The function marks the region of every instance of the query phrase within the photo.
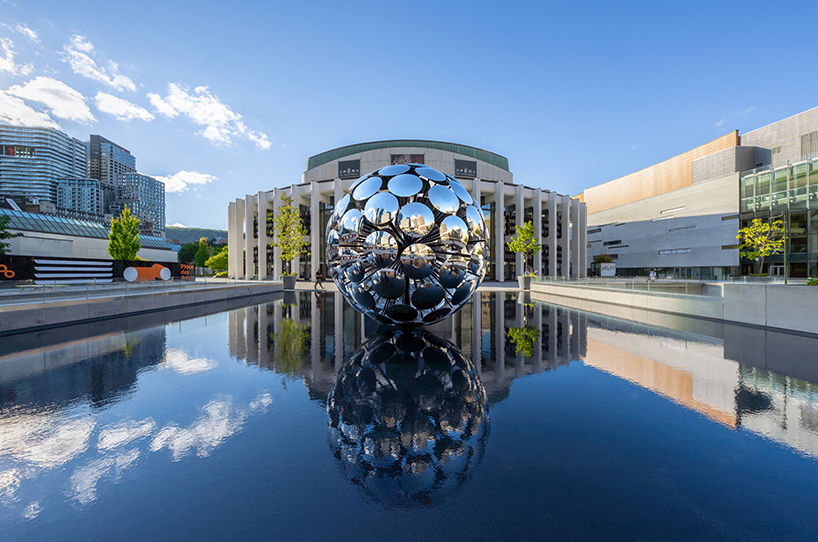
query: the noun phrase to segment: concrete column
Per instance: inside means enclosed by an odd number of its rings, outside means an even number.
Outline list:
[[[244,230],[246,201],[243,199],[236,199],[236,206],[235,222],[236,234],[236,240],[234,254],[236,270],[235,278],[240,278],[245,277],[245,266],[243,260],[243,255],[245,248]]]
[[[336,178],[333,183],[334,199],[334,205],[337,205],[342,198],[344,194],[343,185],[342,181],[340,179]]]
[[[230,356],[237,357],[237,348],[238,326],[238,322],[237,311],[233,310],[228,312],[228,351]]]
[[[259,191],[257,195],[258,205],[258,237],[257,244],[259,256],[258,273],[258,278],[261,279],[269,278],[267,270],[267,248],[270,242],[267,232],[267,212],[269,208],[268,193],[264,191]]]
[[[559,241],[560,246],[562,249],[562,259],[561,276],[567,279],[570,275],[570,262],[569,258],[570,238],[569,220],[570,204],[570,198],[567,196],[561,196],[560,208],[562,215],[562,228],[562,237]]]
[[[254,335],[254,331],[258,324],[258,315],[259,305],[244,308],[247,316],[246,324],[245,339],[246,344],[245,348],[246,354],[246,359],[248,363],[253,363],[258,364],[259,356],[258,341]]]
[[[564,309],[563,308],[561,316],[562,326],[563,331],[562,336],[562,341],[563,363],[567,365],[572,361],[571,344],[571,319],[568,310]]]
[[[557,327],[558,323],[557,316],[557,311],[556,307],[552,305],[549,309],[548,323],[549,327],[549,335],[548,339],[549,343],[549,351],[548,358],[549,368],[553,369],[557,369]]]
[[[556,201],[557,197],[556,193],[550,192],[548,195],[547,207],[549,214],[549,231],[546,242],[549,249],[548,276],[552,277],[556,277],[557,273],[557,239],[556,235],[557,229],[557,210]]]
[[[300,213],[301,197],[297,185],[293,184],[289,189],[289,193],[293,200],[292,204],[296,211],[300,217]],[[291,272],[297,273],[300,278],[300,255],[295,257],[291,263]]]
[[[228,227],[228,277],[235,277],[236,275],[235,255],[237,250],[235,219],[236,211],[236,202],[229,202],[228,207],[228,219],[227,223]]]
[[[495,336],[495,382],[502,383],[504,376],[505,354],[505,324],[504,301],[504,292],[497,292],[495,296],[495,311],[496,317],[495,328],[493,332]]]
[[[533,203],[534,213],[533,211],[534,228],[535,236],[539,243],[544,243],[542,226],[543,204],[543,195],[542,190],[538,188],[535,193]],[[534,270],[538,276],[542,276],[542,268],[543,248],[534,255]]]
[[[281,251],[280,247],[276,246],[273,251],[273,276],[276,280],[280,280],[282,275],[282,270]],[[274,191],[274,199],[273,203],[274,216],[277,216],[278,210],[281,206],[281,196],[283,193],[282,189],[276,188]]]
[[[494,280],[501,282],[505,281],[504,264],[504,250],[505,246],[504,233],[505,224],[504,209],[504,183],[498,180],[495,184],[495,192],[494,196],[495,208],[495,216],[494,233],[495,275]]]
[[[579,203],[580,230],[579,228],[580,238],[579,244],[580,248],[580,271],[579,278],[586,278],[588,266],[587,257],[588,250],[587,249],[587,208],[585,203]]]
[[[248,194],[245,199],[245,279],[252,279],[255,272],[253,257],[253,248],[255,245],[255,240],[253,236],[253,221],[257,208],[254,196]]]
[[[322,350],[321,345],[321,334],[320,317],[318,305],[319,305],[317,295],[310,295],[311,334],[311,347],[310,351],[311,357],[311,377],[314,382],[321,373],[320,363]],[[315,185],[313,188],[317,188]]]
[[[246,311],[246,307],[244,307],[236,310],[237,316],[236,357],[240,360],[246,360],[246,338],[245,333]]]
[[[311,208],[310,219],[311,228],[310,231],[310,249],[311,254],[310,269],[310,278],[314,280],[315,275],[320,263],[320,202],[321,196],[319,182],[313,181],[310,186],[310,210]]]
[[[522,185],[517,185],[516,188],[515,198],[516,216],[516,226],[519,227],[524,223],[525,212],[524,207],[524,194]],[[525,273],[525,256],[521,253],[517,253],[515,256],[516,275],[519,276]]]
[[[571,206],[571,259],[570,276],[576,280],[580,277],[580,246],[581,234],[580,236],[581,221],[579,215],[579,201],[575,199],[570,199],[569,202]]]
[[[470,193],[472,197],[475,201],[476,206],[481,209],[481,193],[480,188],[481,182],[479,178],[475,178],[472,182],[472,185]]]
[[[534,347],[534,355],[532,361],[534,370],[539,374],[542,370],[542,342],[544,338],[543,335],[543,307],[537,303],[535,306],[534,325],[540,333],[535,340]]]

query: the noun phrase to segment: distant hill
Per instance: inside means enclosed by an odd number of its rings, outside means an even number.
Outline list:
[[[198,242],[201,237],[206,237],[207,239],[214,238],[218,239],[227,238],[228,232],[224,230],[193,228],[167,226],[165,230],[166,239],[178,239],[183,244],[194,242]]]

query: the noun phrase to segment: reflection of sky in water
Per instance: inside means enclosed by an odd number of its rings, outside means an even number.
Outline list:
[[[482,294],[454,318],[429,330],[468,358],[491,411],[491,435],[470,468],[467,454],[439,449],[440,435],[454,436],[469,417],[440,421],[442,432],[414,430],[404,443],[386,434],[409,419],[389,394],[366,395],[366,381],[355,382],[362,394],[343,404],[337,436],[331,423],[336,411],[326,412],[331,390],[375,328],[347,307],[336,305],[334,295],[298,294],[294,305],[262,304],[160,326],[133,326],[53,347],[34,338],[30,346],[0,356],[0,522],[3,540],[116,538],[123,533],[138,539],[384,539],[421,531],[427,539],[525,539],[573,534],[579,539],[817,539],[818,503],[811,495],[818,482],[818,369],[808,362],[816,351],[815,340],[697,322],[697,334],[617,321],[611,318]],[[384,502],[395,502],[394,479],[405,494],[430,495],[428,488],[454,488],[432,508],[391,510]],[[540,330],[527,358],[519,354],[508,330],[528,326]],[[389,460],[401,445],[409,451],[400,478],[389,478]],[[363,460],[384,471],[382,479],[352,469]],[[397,373],[390,367],[373,385],[384,393]],[[281,364],[274,353],[282,346],[293,349],[293,358]],[[367,422],[372,406],[380,408],[382,427]],[[281,327],[285,316],[298,322],[295,334]],[[327,446],[327,425],[338,439]],[[447,378],[439,378],[440,389],[450,389]]]

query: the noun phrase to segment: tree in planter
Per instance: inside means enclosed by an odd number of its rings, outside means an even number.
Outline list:
[[[198,248],[194,258],[197,267],[205,267],[207,259],[211,256],[210,250],[208,246],[206,237],[202,237],[199,241]]]
[[[606,263],[612,263],[614,262],[613,258],[609,255],[605,254],[601,254],[594,256],[593,263],[597,264]]]
[[[776,220],[771,224],[760,219],[753,219],[750,225],[740,229],[736,238],[741,242],[739,256],[756,261],[756,275],[761,274],[765,258],[783,251],[787,237],[785,236],[783,220]]]
[[[531,276],[535,274],[529,271],[528,266],[528,257],[534,255],[542,248],[542,244],[538,243],[534,231],[534,223],[530,221],[524,223],[516,228],[516,233],[507,244],[510,251],[523,254],[525,272],[523,276]]]
[[[275,211],[274,224],[274,235],[271,246],[280,248],[282,261],[286,264],[286,270],[282,275],[287,276],[294,276],[297,274],[291,270],[291,262],[301,254],[303,249],[310,244],[301,239],[306,235],[298,209],[292,205],[294,200],[283,193],[280,199],[285,203]]]
[[[129,208],[126,205],[119,218],[112,219],[109,235],[109,240],[108,253],[115,260],[134,260],[138,259],[137,253],[141,247],[139,239],[139,228],[140,220],[132,215]]]
[[[223,249],[206,260],[205,266],[215,271],[223,271],[228,269],[228,246],[224,246]]]
[[[6,240],[18,237],[23,234],[17,233],[12,233],[8,232],[7,227],[10,217],[7,215],[0,215],[0,255],[3,255],[7,253],[7,250],[10,244],[5,242]]]

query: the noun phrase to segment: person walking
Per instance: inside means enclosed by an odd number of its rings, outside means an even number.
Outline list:
[[[315,274],[315,284],[316,290],[319,286],[322,290],[325,289],[322,284],[323,279],[323,275],[320,267],[319,267]]]

